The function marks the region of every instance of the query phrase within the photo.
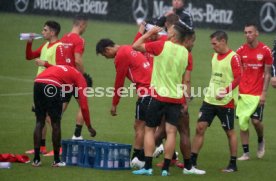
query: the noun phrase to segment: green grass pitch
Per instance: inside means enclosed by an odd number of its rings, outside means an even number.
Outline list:
[[[276,91],[270,87],[265,108],[264,116],[266,149],[266,155],[262,160],[256,159],[257,139],[251,124],[250,128],[250,140],[251,160],[246,162],[238,162],[239,171],[233,174],[222,174],[219,170],[227,165],[229,158],[227,139],[217,119],[207,131],[204,145],[200,153],[198,162],[199,167],[207,171],[206,176],[186,176],[182,174],[182,169],[171,167],[171,175],[168,179],[160,177],[160,168],[154,167],[154,176],[150,177],[132,175],[130,171],[105,171],[93,169],[76,167],[52,168],[51,165],[53,158],[42,157],[43,166],[39,168],[34,168],[29,164],[12,163],[12,169],[0,169],[0,181],[31,180],[80,180],[105,181],[112,180],[116,181],[125,180],[187,180],[191,181],[196,180],[235,180],[246,181],[273,180],[276,175],[276,164],[275,119]],[[49,19],[54,19],[60,22],[62,28],[61,35],[71,30],[71,19],[46,16],[37,16],[1,13],[0,24],[0,107],[0,153],[9,153],[22,154],[33,147],[32,136],[35,123],[34,115],[31,111],[33,81],[37,68],[33,61],[25,61],[25,41],[19,41],[19,32],[40,32],[45,21]],[[86,40],[86,48],[84,56],[85,70],[94,77],[94,85],[104,87],[113,86],[115,71],[113,62],[95,54],[95,45],[100,38],[110,38],[119,44],[130,44],[139,28],[135,25],[103,22],[91,20],[84,36]],[[92,120],[98,134],[95,139],[101,141],[110,141],[129,144],[133,144],[133,127],[135,104],[136,98],[122,98],[118,110],[118,117],[111,117],[109,113],[112,98],[104,97],[91,97],[89,101]],[[193,50],[194,62],[194,70],[192,74],[192,86],[197,87],[207,87],[210,76],[210,62],[213,51],[209,42],[209,35],[215,30],[205,29],[196,29],[197,39]],[[62,119],[62,136],[65,140],[73,135],[77,105],[73,99],[70,104]],[[193,137],[199,108],[203,98],[199,96],[191,102],[189,110],[190,116],[191,137]],[[235,51],[244,41],[242,30],[238,32],[228,31],[230,47]],[[275,35],[262,33],[259,39],[271,47]],[[52,149],[50,133],[48,129],[47,140],[48,149]],[[85,139],[90,139],[88,132],[84,126],[83,135]],[[38,47],[43,41],[36,40],[33,47]],[[239,156],[242,152],[241,144],[239,139]],[[154,164],[163,160],[159,158],[154,160]],[[236,121],[235,127],[238,134],[239,129]],[[126,86],[130,83],[126,81]]]

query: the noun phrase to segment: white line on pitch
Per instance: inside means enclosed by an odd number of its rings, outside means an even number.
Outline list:
[[[23,79],[14,77],[6,76],[1,76],[0,74],[0,79],[10,80],[15,81],[28,82],[32,82],[33,84],[34,80],[28,79]]]
[[[25,96],[34,94],[31,92],[27,92],[29,93],[12,93],[4,94],[0,94],[0,97],[4,97],[13,96]]]

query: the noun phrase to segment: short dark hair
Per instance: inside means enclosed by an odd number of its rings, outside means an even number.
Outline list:
[[[76,25],[80,25],[78,24],[82,21],[88,21],[88,17],[86,15],[82,14],[78,14],[74,17],[73,24]]]
[[[115,45],[115,44],[112,40],[108,39],[102,39],[100,40],[99,40],[96,46],[96,53],[97,55],[100,54],[104,53],[106,47],[114,47]]]
[[[258,32],[258,26],[253,22],[249,22],[245,24],[244,27],[246,27],[253,26]]]
[[[175,24],[178,20],[179,22],[179,16],[175,14],[171,14],[166,17],[166,22],[170,24],[171,25]]]
[[[44,25],[44,26],[48,26],[52,31],[54,31],[56,36],[58,36],[59,32],[60,32],[61,28],[59,23],[55,21],[49,20],[50,21],[46,21]]]
[[[193,36],[191,35],[195,34],[195,31],[194,30],[189,28],[179,21],[174,24],[174,28],[177,32],[177,37],[178,41],[182,42],[188,37]]]
[[[223,39],[227,42],[228,40],[228,36],[226,32],[221,30],[218,30],[216,31],[210,35],[210,36],[211,39],[215,38],[220,41]]]

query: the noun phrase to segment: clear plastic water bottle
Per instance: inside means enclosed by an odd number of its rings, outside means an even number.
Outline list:
[[[105,152],[104,154],[104,149],[102,146],[100,156],[100,166],[101,168],[104,167],[104,156]]]
[[[110,148],[108,150],[108,156],[107,160],[108,158],[107,163],[107,167],[109,168],[113,168],[114,158],[113,150],[114,149]]]
[[[124,150],[123,148],[123,156],[124,164],[124,168],[129,168],[130,166],[130,155],[129,150],[125,148]]]
[[[92,146],[90,148],[89,146],[88,155],[89,165],[93,167],[94,167],[96,153],[95,148],[96,147]]]
[[[35,39],[39,39],[43,38],[43,35],[35,33],[20,33],[19,38],[20,36],[20,40],[24,40]]]
[[[11,163],[9,162],[0,162],[0,169],[7,169],[11,168]]]
[[[154,26],[154,25],[147,23],[145,25],[145,30],[147,31],[151,30]],[[167,32],[163,29],[162,31],[157,34],[161,35],[167,35]]]
[[[75,165],[77,164],[78,152],[78,145],[72,145],[72,164]]]
[[[119,166],[119,153],[118,148],[114,148],[114,154],[113,152],[114,156],[114,168],[118,168]]]

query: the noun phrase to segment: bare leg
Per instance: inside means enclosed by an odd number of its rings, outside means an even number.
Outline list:
[[[166,159],[172,159],[172,157],[174,153],[176,141],[176,136],[177,130],[176,126],[172,125],[168,123],[165,123],[165,125],[167,137],[165,145],[165,148],[164,152],[165,150],[164,157]]]
[[[199,153],[199,152],[201,149],[203,145],[204,137],[205,132],[208,126],[208,123],[206,122],[198,122],[197,125],[196,129],[196,133],[193,139],[192,149],[192,153]]]
[[[135,135],[134,144],[134,148],[137,149],[142,150],[144,145],[144,141],[145,127],[145,121],[137,120],[136,120],[134,124]]]

